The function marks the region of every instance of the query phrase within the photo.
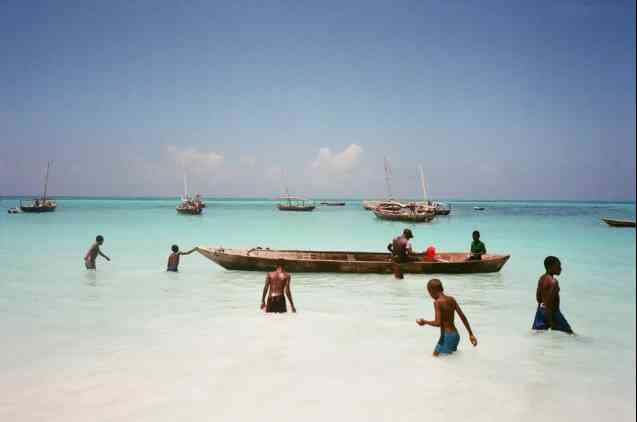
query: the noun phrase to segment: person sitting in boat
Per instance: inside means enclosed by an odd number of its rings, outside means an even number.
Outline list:
[[[560,289],[558,281],[555,276],[560,275],[562,271],[561,262],[557,257],[550,256],[545,259],[544,264],[546,272],[539,278],[536,294],[536,300],[538,305],[534,321],[532,326],[533,330],[552,330],[561,331],[569,334],[573,334],[572,328],[561,312],[560,307]]]
[[[172,272],[178,272],[178,268],[180,261],[180,256],[185,255],[189,255],[197,249],[193,248],[187,252],[180,252],[178,245],[172,245],[171,249],[172,251],[168,258],[167,271]]]
[[[86,254],[84,258],[85,266],[88,269],[96,269],[96,259],[98,255],[102,256],[104,258],[108,261],[110,261],[110,258],[100,251],[100,246],[103,245],[104,239],[102,235],[98,235],[95,242],[89,249]]]
[[[485,245],[480,239],[480,232],[476,230],[472,233],[473,240],[471,244],[470,250],[470,254],[467,259],[470,260],[482,260],[482,256],[486,254],[487,252]]]
[[[284,263],[283,260],[277,260],[275,271],[267,274],[262,294],[261,309],[268,313],[286,313],[287,311],[285,296],[288,298],[293,313],[297,313],[293,302],[290,285],[291,283],[291,275],[285,271],[283,267]],[[266,301],[267,294],[267,303]]]
[[[412,260],[413,253],[412,246],[409,240],[413,238],[412,230],[408,229],[404,229],[402,235],[397,237],[393,239],[391,243],[387,245],[387,248],[390,252],[392,256],[392,260],[395,262],[406,262]]]

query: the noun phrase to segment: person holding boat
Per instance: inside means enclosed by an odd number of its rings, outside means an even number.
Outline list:
[[[408,229],[404,229],[402,235],[399,236],[393,239],[391,243],[387,245],[387,248],[390,252],[392,256],[392,260],[397,263],[403,262],[407,262],[413,260],[413,253],[412,246],[410,240],[414,238],[412,231]]]
[[[533,330],[552,330],[561,331],[570,334],[574,334],[570,325],[561,312],[560,307],[560,289],[558,281],[555,276],[561,274],[562,269],[560,260],[554,256],[548,256],[544,262],[546,272],[539,279],[536,292],[536,300],[538,305],[534,321],[532,326]]]
[[[180,256],[188,255],[195,251],[198,248],[193,248],[187,252],[183,252],[179,251],[178,245],[172,245],[171,249],[172,253],[169,255],[167,265],[167,272],[178,272],[178,269],[180,261]]]
[[[283,260],[277,260],[275,271],[267,274],[262,294],[261,309],[268,313],[286,313],[287,309],[285,296],[289,300],[292,312],[296,314],[296,309],[293,302],[290,286],[291,282],[291,275],[284,270],[283,265]],[[267,294],[267,303],[266,301]]]

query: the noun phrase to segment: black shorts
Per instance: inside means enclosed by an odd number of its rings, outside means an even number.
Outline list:
[[[287,313],[286,301],[284,295],[269,297],[266,307],[266,312],[271,313]]]

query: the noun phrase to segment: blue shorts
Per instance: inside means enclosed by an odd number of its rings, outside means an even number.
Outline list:
[[[450,354],[457,351],[458,346],[460,339],[458,332],[444,332],[441,336],[437,345],[436,344],[435,353],[444,354]]]
[[[540,304],[537,309],[535,317],[532,328],[534,330],[547,330],[550,328],[548,322],[546,318],[545,308]],[[572,334],[573,332],[570,325],[563,315],[559,309],[554,312],[554,330],[561,331]]]

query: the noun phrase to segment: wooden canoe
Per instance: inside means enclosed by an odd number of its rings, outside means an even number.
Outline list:
[[[617,227],[636,227],[636,223],[635,221],[627,220],[622,220],[606,218],[602,218],[603,221],[610,226]]]
[[[391,274],[395,265],[392,261],[389,253],[333,251],[285,250],[274,250],[257,248],[249,249],[235,249],[213,248],[201,246],[196,249],[202,255],[228,270],[259,271],[270,271],[274,269],[278,260],[283,260],[286,271],[293,272],[342,273],[366,273]],[[449,274],[492,273],[500,271],[509,259],[511,255],[484,255],[482,260],[466,261],[467,253],[441,253],[435,256],[436,261],[425,260],[424,254],[415,255],[417,260],[399,264],[402,273]]]

